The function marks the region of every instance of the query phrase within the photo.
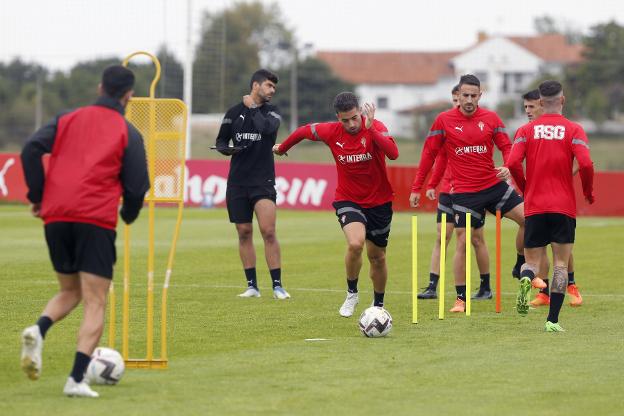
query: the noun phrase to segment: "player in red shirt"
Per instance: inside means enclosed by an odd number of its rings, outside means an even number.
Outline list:
[[[465,213],[471,212],[471,228],[478,229],[484,225],[485,213],[486,209],[493,213],[499,209],[502,215],[515,221],[519,226],[516,242],[517,258],[514,270],[518,270],[525,261],[523,253],[524,217],[523,200],[506,181],[510,178],[509,169],[504,166],[495,168],[493,158],[493,144],[498,147],[506,160],[512,147],[504,125],[496,113],[479,107],[478,102],[481,97],[480,81],[473,75],[463,75],[460,79],[460,107],[439,114],[434,122],[423,147],[419,168],[410,195],[410,205],[417,208],[420,198],[420,193],[425,179],[440,149],[446,153],[453,183],[452,199],[457,240],[454,262],[454,271],[457,296],[456,303],[450,312],[465,312]],[[533,284],[540,288],[546,285],[540,279],[534,279]]]
[[[450,193],[452,188],[450,171],[447,167],[446,152],[440,152],[436,159],[431,177],[427,186],[426,197],[431,200],[436,200],[436,187],[442,181],[438,194],[437,221],[437,239],[434,245],[431,258],[429,286],[421,293],[417,295],[419,299],[437,299],[437,285],[439,280],[440,260],[441,226],[442,214],[446,212],[446,238],[445,245],[448,247],[454,228],[454,216]],[[492,295],[489,283],[489,255],[483,233],[483,226],[472,234],[472,243],[474,247],[481,278],[481,284],[478,292],[471,298],[476,300],[491,299]],[[457,108],[459,104],[459,84],[452,89],[452,108]]]
[[[559,332],[563,331],[558,322],[559,312],[564,300],[567,283],[567,267],[575,238],[576,214],[576,203],[574,194],[572,169],[574,157],[578,161],[584,196],[590,204],[594,202],[593,187],[593,163],[590,157],[588,141],[583,128],[563,117],[562,112],[565,101],[561,84],[556,81],[544,81],[539,85],[540,99],[545,113],[535,120],[521,127],[516,134],[512,151],[507,163],[519,188],[523,191],[526,199],[525,253],[527,262],[521,268],[521,285],[517,300],[517,311],[525,316],[528,312],[528,296],[532,279],[538,279],[540,261],[546,254],[546,245],[551,244],[553,252],[553,276],[551,289],[549,313],[545,325],[546,332]],[[520,168],[526,157],[526,178]]]
[[[549,289],[549,281],[548,277],[550,266],[548,256],[544,256],[540,264],[540,268],[538,276],[542,278],[546,284],[546,287],[540,290],[534,300],[530,302],[531,307],[548,306],[550,302]],[[542,115],[544,111],[540,101],[539,89],[534,89],[523,95],[523,105],[529,121],[533,121]],[[567,294],[571,297],[570,304],[572,306],[577,307],[582,305],[582,297],[575,282],[573,254],[570,252],[570,259],[568,265],[568,279]],[[573,168],[573,175],[578,174],[579,167],[577,161],[574,159]]]
[[[387,273],[385,254],[391,225],[393,192],[387,176],[385,158],[393,160],[398,157],[398,147],[382,122],[374,119],[375,105],[365,103],[362,114],[357,96],[350,92],[344,92],[337,95],[334,101],[334,107],[338,118],[338,122],[316,123],[297,128],[282,144],[274,145],[274,154],[283,155],[293,146],[304,139],[324,142],[330,149],[336,163],[338,181],[333,206],[347,241],[347,249],[345,260],[348,291],[346,299],[338,312],[344,317],[351,317],[359,300],[357,285],[362,262],[362,254],[365,245],[370,265],[370,274],[374,289],[374,306],[383,307]]]

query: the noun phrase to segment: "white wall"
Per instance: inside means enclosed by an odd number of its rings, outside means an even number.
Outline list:
[[[520,94],[540,72],[540,66],[544,64],[541,59],[526,49],[503,37],[494,37],[488,39],[469,50],[452,59],[457,75],[469,73],[479,76],[486,75],[481,79],[484,92],[480,105],[495,109],[500,102],[510,99],[520,99]],[[511,82],[506,93],[502,90],[505,79],[505,73]],[[515,74],[521,74],[518,84]]]
[[[362,84],[357,86],[355,92],[359,96],[362,103],[367,102],[371,102],[377,105],[379,96],[388,98],[388,109],[382,109],[378,108],[376,112],[376,118],[384,123],[392,135],[406,137],[412,134],[411,127],[407,128],[405,117],[401,117],[398,113],[399,111],[444,100],[451,101],[451,90],[458,80],[454,78],[445,78],[434,84],[425,84],[421,85],[409,84]]]

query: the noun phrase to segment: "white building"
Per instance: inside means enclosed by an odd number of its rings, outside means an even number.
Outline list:
[[[582,46],[569,44],[563,35],[552,34],[529,37],[490,36],[479,34],[478,42],[467,50],[455,52],[337,52],[319,51],[316,56],[327,63],[338,76],[356,85],[356,92],[364,102],[373,102],[378,106],[377,117],[385,123],[393,135],[413,138],[413,109],[444,101],[450,101],[450,92],[461,74],[472,73],[481,80],[484,92],[481,105],[495,109],[500,103],[510,100],[518,100],[537,76],[546,73],[558,75],[564,66],[581,62]]]

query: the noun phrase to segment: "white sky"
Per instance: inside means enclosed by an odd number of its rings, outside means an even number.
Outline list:
[[[455,50],[467,47],[474,43],[478,31],[500,34],[529,35],[533,33],[533,20],[535,16],[549,15],[571,27],[586,32],[592,25],[613,20],[624,25],[624,2],[620,0],[600,0],[583,2],[566,0],[476,0],[470,1],[446,0],[305,0],[262,0],[263,3],[279,3],[287,25],[295,30],[299,43],[312,43],[316,49],[351,50]],[[186,22],[186,0],[0,0],[0,62],[6,62],[17,56],[57,69],[66,69],[81,60],[110,56],[124,56],[136,50],[155,51],[164,41],[181,60],[185,56]],[[233,2],[226,0],[193,0],[193,39],[198,40],[201,10],[218,11]]]

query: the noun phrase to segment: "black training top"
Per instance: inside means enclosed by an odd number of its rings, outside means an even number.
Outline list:
[[[247,186],[275,185],[275,177],[274,161],[272,149],[276,141],[277,132],[279,127],[281,118],[276,107],[267,103],[257,108],[248,108],[241,102],[228,110],[225,115],[216,140],[216,145],[218,149],[229,146],[231,142],[234,147],[240,146],[245,148],[232,156],[228,178],[228,185]]]

